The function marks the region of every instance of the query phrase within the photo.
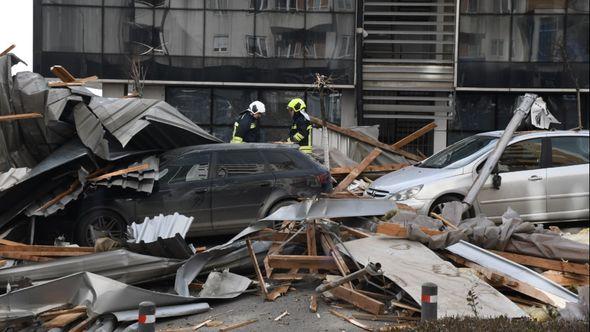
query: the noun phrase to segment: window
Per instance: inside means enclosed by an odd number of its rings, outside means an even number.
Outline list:
[[[259,10],[259,11],[267,9],[268,5],[268,0],[251,0],[250,3],[250,9],[253,10]]]
[[[491,52],[490,52],[492,56],[503,56],[504,54],[504,40],[500,39],[493,39],[491,42]]]
[[[298,169],[297,165],[290,155],[285,152],[277,151],[265,151],[264,154],[269,163],[271,171],[276,172],[295,170]]]
[[[335,8],[336,11],[349,11],[354,10],[354,0],[334,0]]]
[[[515,143],[507,147],[500,159],[498,163],[498,168],[499,172],[514,172],[519,171],[539,169],[541,164],[542,139],[532,139]]]
[[[583,164],[589,164],[589,137],[556,137],[551,139],[552,149],[552,158],[551,167],[558,167]]]
[[[302,0],[277,0],[277,9],[280,10],[290,11],[291,10],[295,10],[300,11],[298,10],[303,10],[304,5]]]
[[[213,51],[216,52],[226,52],[228,51],[229,43],[229,36],[227,35],[215,35],[213,41]]]
[[[266,37],[262,36],[246,36],[247,43],[246,47],[249,55],[254,55],[263,57],[267,57],[268,55],[267,47],[266,42]]]
[[[260,155],[257,151],[230,151],[226,152],[218,152],[217,156],[216,177],[234,177],[251,175],[265,173],[265,165]]]
[[[338,53],[338,58],[352,57],[354,54],[354,41],[353,36],[349,35],[345,35],[341,36],[339,48]]]
[[[165,162],[163,169],[160,173],[160,181],[163,183],[174,183],[204,180],[208,179],[210,154],[208,153],[198,152],[183,156],[176,160],[171,160],[167,166]]]
[[[207,8],[213,9],[222,10],[228,9],[228,0],[208,0]]]
[[[329,0],[308,0],[307,3],[307,9],[310,10],[329,10]]]
[[[489,136],[484,136],[476,135],[464,139],[450,146],[434,155],[423,162],[418,166],[424,168],[444,168],[452,165],[456,168],[466,165],[477,158],[490,149],[491,149],[497,140],[497,138]]]

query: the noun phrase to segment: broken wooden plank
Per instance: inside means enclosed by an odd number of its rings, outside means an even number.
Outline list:
[[[13,44],[11,45],[3,51],[0,54],[0,56],[3,56],[7,54],[13,50],[16,46],[17,45]]]
[[[558,271],[549,270],[542,273],[541,274],[546,278],[553,281],[562,286],[567,287],[575,287],[582,286],[590,284],[590,277],[588,276],[560,272]]]
[[[348,322],[355,326],[367,331],[373,331],[374,329],[364,324],[363,324],[355,319],[347,316],[335,310],[329,308],[329,312],[335,316],[347,321]]]
[[[401,316],[385,315],[376,315],[361,313],[353,313],[352,316],[357,319],[365,320],[378,321],[390,321],[394,322],[402,320],[409,321],[417,321],[421,319],[418,317]]]
[[[224,332],[236,329],[254,323],[258,321],[257,319],[252,319],[243,322],[237,323],[220,328],[219,332]]]
[[[96,182],[104,179],[108,179],[112,177],[118,176],[129,173],[133,172],[137,172],[145,170],[149,168],[149,164],[148,163],[144,163],[144,164],[133,166],[108,173],[102,175],[97,177],[87,179],[91,182]]]
[[[58,78],[63,82],[68,83],[75,82],[76,78],[63,67],[60,65],[55,65],[50,68],[51,72]]]
[[[38,113],[22,113],[22,114],[2,115],[0,117],[0,122],[5,122],[19,120],[29,119],[42,118],[43,116],[42,114]]]
[[[251,240],[247,238],[246,242],[249,254],[252,261],[261,290],[262,296],[264,300],[268,299],[268,293],[265,282],[259,267],[255,252],[254,251],[252,247]]]
[[[414,141],[418,138],[422,136],[436,128],[437,126],[435,122],[432,122],[421,128],[409,135],[403,138],[390,146],[394,148],[395,149],[399,149]]]
[[[360,175],[362,171],[382,153],[382,150],[378,148],[375,148],[356,166],[354,168],[337,186],[334,190],[334,192],[338,192],[343,191]]]
[[[586,264],[575,263],[544,258],[524,255],[501,251],[489,250],[496,254],[512,261],[523,265],[541,268],[548,270],[552,270],[590,276],[590,265],[586,263]]]
[[[303,280],[312,279],[323,280],[326,276],[326,274],[322,274],[320,273],[316,274],[300,273],[278,273],[274,272],[269,279],[270,279],[278,281],[299,281]]]
[[[94,316],[96,317],[88,317],[69,330],[69,332],[82,332],[87,330],[89,325],[95,321],[98,317],[99,316]]]
[[[328,255],[333,257],[340,273],[343,276],[350,274],[350,270],[334,244],[332,238],[327,233],[321,233],[320,237],[322,245],[324,248],[324,252]],[[346,284],[350,289],[354,288],[351,282],[347,282]]]
[[[446,226],[454,230],[458,230],[458,227],[449,221],[444,218],[443,216],[433,212],[430,213],[430,214],[433,218],[437,219],[443,223]]]
[[[41,251],[46,252],[51,252],[74,253],[94,253],[95,251],[93,247],[63,247],[59,246],[39,245],[30,245],[18,244],[16,245],[0,245],[0,251],[4,251],[29,252],[37,252]]]
[[[316,294],[312,294],[310,297],[310,301],[309,308],[312,313],[316,313],[318,308],[317,296]]]
[[[0,243],[1,245],[16,246],[26,246],[28,245],[23,243],[11,241],[6,239],[0,239]]]
[[[384,303],[374,299],[361,293],[349,288],[342,286],[337,287],[333,288],[328,291],[336,297],[353,305],[358,308],[366,311],[375,315],[383,313],[385,307]]]
[[[52,258],[36,256],[35,255],[25,254],[17,252],[7,251],[9,252],[6,252],[0,253],[0,256],[6,258],[10,259],[21,260],[39,262],[43,262],[52,260]]]
[[[289,314],[288,311],[284,311],[284,312],[275,318],[274,321],[278,321],[281,320],[281,319]]]
[[[352,235],[358,238],[364,238],[374,236],[374,235],[368,232],[355,228],[342,225],[341,224],[340,228],[347,231],[348,232]]]
[[[52,310],[44,312],[39,314],[38,317],[43,320],[49,320],[61,315],[65,314],[76,313],[85,313],[87,309],[83,306],[77,306],[77,307],[66,309],[56,310]]]
[[[395,223],[379,223],[376,229],[376,233],[381,234],[397,237],[408,237],[407,229],[403,226]],[[420,229],[426,234],[431,236],[441,234],[444,232],[437,230],[421,226]]]
[[[68,313],[57,316],[49,321],[44,323],[43,326],[45,328],[62,328],[75,321],[87,315],[86,314],[85,312],[74,312],[72,313]]]
[[[269,260],[269,264],[272,268],[283,269],[292,269],[296,268],[307,269],[335,270],[337,267],[333,257],[325,256],[316,256],[294,255],[268,255]]]
[[[75,180],[65,191],[57,195],[56,196],[45,203],[40,207],[36,210],[36,212],[44,210],[52,206],[68,195],[69,195],[76,191],[76,189],[80,186],[80,182],[79,180]]]
[[[311,220],[307,221],[306,231],[307,241],[307,250],[308,256],[317,256],[317,244],[316,237],[315,220]],[[311,273],[318,273],[318,269],[312,268],[308,271]]]
[[[387,144],[383,143],[368,136],[359,132],[349,129],[340,127],[332,123],[326,122],[326,127],[331,130],[337,132],[341,134],[355,139],[359,141],[392,153],[400,155],[405,157],[411,160],[418,161],[424,160],[422,158],[413,154],[400,149],[396,149]],[[312,122],[317,125],[322,126],[322,120],[314,117],[311,117]]]
[[[380,172],[389,172],[398,170],[404,167],[408,166],[408,164],[400,163],[392,163],[394,164],[378,165],[370,165],[366,167],[362,173],[375,172],[375,173]],[[337,167],[329,169],[332,175],[343,175],[348,174],[353,171],[354,167]]]

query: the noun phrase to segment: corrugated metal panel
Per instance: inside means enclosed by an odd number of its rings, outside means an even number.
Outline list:
[[[175,213],[174,214],[165,216],[162,214],[153,218],[145,218],[143,222],[139,224],[135,223],[131,224],[128,228],[130,238],[129,242],[138,243],[142,241],[148,243],[156,241],[160,237],[164,239],[173,237],[178,233],[184,238],[188,230],[194,219],[193,217],[188,217]]]
[[[23,168],[12,168],[5,172],[0,174],[0,192],[11,187],[26,176],[30,169],[25,167]]]

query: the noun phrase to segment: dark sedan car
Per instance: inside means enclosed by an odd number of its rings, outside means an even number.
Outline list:
[[[290,145],[266,144],[210,144],[177,149],[164,153],[161,157],[159,180],[151,194],[141,194],[131,190],[98,189],[88,194],[80,206],[75,235],[80,245],[91,245],[93,241],[91,229],[122,238],[127,224],[160,214],[171,214],[175,212],[195,217],[188,236],[237,233],[253,221],[267,215],[280,207],[293,203],[299,197],[309,197],[332,190],[329,171],[309,157]]]

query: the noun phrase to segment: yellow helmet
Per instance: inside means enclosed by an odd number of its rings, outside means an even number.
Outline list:
[[[288,109],[292,109],[296,112],[298,112],[306,109],[306,105],[304,101],[300,98],[294,98],[288,103],[287,108]]]

